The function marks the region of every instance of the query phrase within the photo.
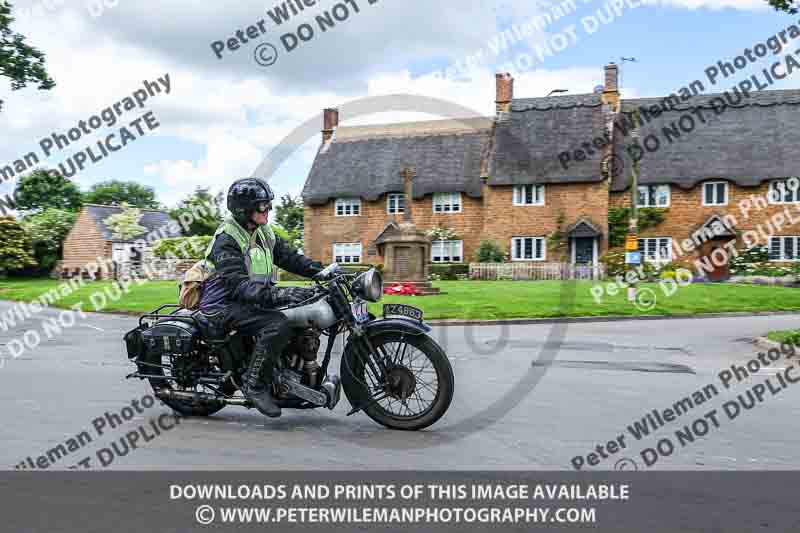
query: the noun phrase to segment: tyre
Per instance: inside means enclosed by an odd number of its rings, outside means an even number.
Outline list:
[[[401,430],[418,430],[431,426],[445,414],[451,404],[454,392],[454,375],[449,359],[439,345],[428,336],[389,330],[370,337],[371,343],[387,363],[387,377],[380,382],[357,355],[355,345],[349,344],[342,358],[341,367],[342,384],[346,395],[353,406],[361,406],[366,415],[387,428]]]
[[[225,403],[199,403],[181,400],[158,398],[165,404],[179,414],[189,417],[205,417],[215,414],[225,407]],[[170,357],[166,355],[161,355],[148,350],[142,358],[143,364],[138,364],[139,372],[143,374],[161,376],[165,375],[164,370],[161,366],[150,366],[157,365],[170,366]],[[166,389],[194,392],[196,388],[188,388],[177,386],[175,382],[155,379],[148,379],[156,398],[159,391]],[[233,387],[228,381],[222,389],[225,394],[232,394]],[[172,375],[171,369],[166,375]]]

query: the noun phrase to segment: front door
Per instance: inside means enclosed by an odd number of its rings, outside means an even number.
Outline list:
[[[587,265],[594,264],[594,238],[590,237],[578,237],[573,240],[574,252],[574,264],[579,265]]]
[[[727,258],[728,254],[724,247],[724,241],[719,239],[714,239],[704,244],[702,254],[708,258],[708,264],[712,266],[713,270],[706,273],[707,279],[713,282],[726,280],[729,276],[729,266],[726,259],[725,263],[719,265],[714,263],[714,258],[719,262],[721,258]],[[723,251],[714,254],[716,249],[720,249]]]

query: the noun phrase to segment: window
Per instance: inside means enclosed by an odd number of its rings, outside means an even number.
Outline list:
[[[334,257],[334,262],[342,264],[356,264],[361,263],[362,249],[361,243],[338,243],[334,245],[333,255]]]
[[[512,239],[512,260],[517,261],[541,261],[545,259],[546,252],[545,241],[544,237],[516,237]]]
[[[437,193],[433,195],[433,209],[434,213],[450,213],[461,212],[462,208],[461,201],[461,193]]]
[[[795,203],[800,202],[800,179],[793,177],[788,179],[778,180],[770,182],[768,198],[770,203],[776,204],[783,203]]]
[[[670,204],[670,189],[669,185],[647,185],[638,187],[638,207],[668,207]]]
[[[387,200],[387,213],[392,214],[400,214],[404,213],[405,209],[405,195],[403,194],[393,193],[388,195]]]
[[[770,237],[769,255],[769,259],[773,261],[795,261],[800,260],[800,237],[795,236]]]
[[[638,251],[642,253],[643,260],[650,262],[667,262],[672,259],[671,238],[667,237],[659,238],[642,238],[638,240]]]
[[[726,205],[728,202],[728,186],[727,182],[708,182],[703,185],[703,205]]]
[[[513,205],[519,206],[522,205],[544,205],[544,185],[523,185],[514,187]]]
[[[437,263],[455,262],[456,263],[462,261],[463,253],[463,241],[433,241],[431,249],[431,261]]]
[[[359,216],[361,209],[361,200],[357,198],[355,199],[336,199],[336,216]]]

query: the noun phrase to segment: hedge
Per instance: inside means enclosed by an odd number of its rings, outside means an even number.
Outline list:
[[[469,275],[469,264],[430,264],[430,274],[433,276],[437,276],[442,280],[457,280],[459,275]]]
[[[207,247],[211,240],[212,236],[193,236],[191,237],[182,237],[162,239],[156,242],[153,249],[153,254],[157,257],[164,259],[203,259]]]

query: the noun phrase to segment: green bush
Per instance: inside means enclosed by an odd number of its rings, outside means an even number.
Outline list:
[[[732,274],[746,276],[757,276],[780,277],[800,274],[800,263],[784,263],[769,261],[769,253],[766,246],[761,245],[740,251],[738,256],[732,258],[729,262],[729,269]]]
[[[432,280],[457,280],[459,275],[469,275],[469,265],[465,264],[430,264],[430,274]]]
[[[170,259],[174,258],[181,259],[200,259],[204,258],[206,250],[213,236],[193,236],[191,237],[182,237],[162,239],[156,242],[153,249],[153,254],[157,257],[164,259]]]
[[[495,241],[483,240],[475,254],[475,261],[481,263],[500,263],[505,261],[505,255],[501,247]]]
[[[0,256],[0,277],[23,270],[29,267],[35,267],[37,264],[30,252],[30,244],[23,228],[14,217],[0,217]]]

